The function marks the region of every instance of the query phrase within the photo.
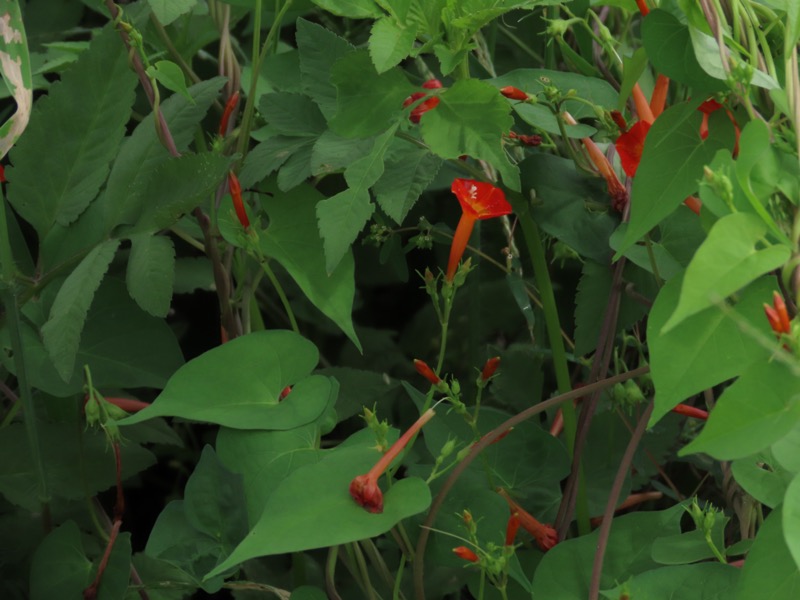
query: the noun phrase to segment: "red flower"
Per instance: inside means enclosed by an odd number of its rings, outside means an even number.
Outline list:
[[[511,86],[507,86],[500,89],[500,93],[508,99],[517,100],[523,101],[528,100],[529,97],[527,93],[515,87]]]
[[[366,474],[357,476],[351,481],[349,489],[350,494],[357,503],[371,513],[383,513],[383,502],[382,493],[378,485],[377,480],[391,464],[421,427],[431,419],[435,413],[433,409],[428,409],[389,449],[377,463]]]
[[[479,557],[472,550],[464,546],[459,546],[452,550],[458,557],[464,560],[471,562],[479,562]]]
[[[0,183],[4,183],[7,181],[4,172],[4,166],[2,165],[0,165]]]
[[[241,224],[245,229],[249,228],[250,223],[243,203],[241,186],[236,175],[231,171],[228,175],[228,181],[233,204],[238,218]]]
[[[673,408],[672,412],[686,416],[703,420],[707,420],[709,416],[707,411],[691,406],[684,404],[679,404]]]
[[[782,334],[787,334],[791,332],[791,323],[785,303],[781,295],[776,290],[773,294],[773,307],[765,303],[764,306],[765,313],[772,329],[779,336]]]
[[[412,109],[409,119],[416,124],[420,122],[421,115],[437,106],[440,100],[437,96],[432,96]],[[403,103],[404,108],[416,102],[427,95],[425,92],[415,92],[408,97]],[[442,87],[441,81],[435,79],[431,79],[422,84],[422,87],[426,89],[438,89]]]
[[[454,235],[449,258],[446,279],[452,282],[472,231],[475,221],[506,215],[512,213],[512,208],[506,200],[502,190],[489,183],[459,178],[454,180],[451,190],[456,196],[460,203],[463,211]]]
[[[230,115],[231,115],[239,100],[239,92],[235,91],[230,97],[227,102],[222,115],[219,126],[219,135],[224,137],[227,132]]]
[[[513,545],[516,535],[521,523],[520,520],[519,513],[515,511],[511,513],[507,525],[505,544],[507,546]]]
[[[442,381],[436,374],[428,364],[423,361],[418,359],[414,359],[413,363],[415,368],[419,374],[426,378],[431,384],[435,386],[439,385]]]
[[[488,359],[485,364],[482,370],[481,378],[484,382],[489,380],[495,373],[499,365],[501,360],[499,356]]]
[[[646,135],[650,131],[651,124],[645,121],[638,121],[629,129],[620,135],[615,143],[616,149],[620,157],[621,164],[624,171],[628,177],[634,177],[636,173],[642,154]]]
[[[512,512],[518,514],[520,525],[534,537],[539,548],[544,552],[548,551],[558,543],[558,534],[552,526],[541,523],[514,501],[503,488],[498,488],[497,491],[507,502]]]

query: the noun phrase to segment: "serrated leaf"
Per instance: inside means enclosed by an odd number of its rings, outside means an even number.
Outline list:
[[[134,204],[142,206],[142,212],[133,228],[126,235],[142,232],[151,232],[170,227],[185,213],[190,211],[210,196],[225,177],[232,162],[232,158],[213,153],[202,153],[169,159],[153,172],[142,192],[143,196],[133,201]]]
[[[170,24],[178,18],[192,10],[196,4],[198,0],[147,0],[156,17],[161,24],[165,26]]]
[[[241,185],[245,188],[254,186],[268,175],[282,166],[291,158],[307,147],[310,153],[314,143],[314,138],[299,137],[275,136],[263,141],[250,151],[245,159],[239,178]],[[287,186],[287,190],[295,186]]]
[[[337,89],[336,113],[329,123],[331,130],[345,137],[366,137],[383,132],[402,116],[403,102],[414,90],[400,69],[392,69],[380,74],[376,72],[369,55],[366,49],[350,53],[338,60],[333,66],[330,81]]]
[[[333,450],[320,461],[297,470],[287,477],[269,497],[261,517],[242,542],[223,563],[214,568],[206,577],[213,577],[250,558],[326,547],[377,536],[387,531],[404,518],[422,512],[429,506],[431,498],[429,488],[422,479],[412,477],[396,481],[384,495],[384,513],[371,514],[355,503],[348,492],[350,482],[354,477],[367,471],[379,457],[374,448],[359,446]]]
[[[355,139],[342,137],[327,129],[315,142],[312,150],[311,161],[311,171],[313,175],[322,175],[338,171],[352,164],[369,153],[375,142],[374,138]]]
[[[142,209],[142,203],[146,198],[144,190],[154,170],[169,159],[170,155],[155,134],[154,117],[151,112],[136,128],[131,136],[124,143],[114,163],[104,191],[96,203],[102,205],[106,231],[120,224],[133,224]],[[180,95],[173,95],[161,104],[161,111],[169,126],[178,151],[183,153],[193,139],[197,124],[202,120],[226,79],[222,77],[216,77],[190,87],[189,91],[194,100],[193,104],[188,102]]]
[[[155,78],[158,82],[167,89],[182,95],[192,104],[194,101],[188,91],[185,79],[183,72],[179,66],[171,61],[161,60],[153,64],[148,70],[148,74]]]
[[[400,61],[407,57],[413,48],[416,37],[416,28],[412,26],[404,26],[390,17],[384,17],[375,21],[372,28],[369,43],[369,50],[372,61],[378,73],[383,73],[400,63]]]
[[[744,290],[735,307],[736,320],[716,307],[711,307],[692,316],[666,333],[659,333],[677,303],[682,277],[676,277],[669,281],[661,290],[651,310],[647,328],[647,336],[650,346],[652,376],[656,391],[655,406],[649,425],[653,425],[677,404],[692,395],[739,375],[753,363],[768,360],[770,352],[741,330],[741,319],[764,335],[772,335],[763,313],[762,304],[771,295],[772,285],[767,279],[755,282]]]
[[[776,442],[789,432],[800,419],[800,400],[797,374],[779,361],[754,364],[727,388],[719,398],[699,436],[679,452],[681,456],[694,453],[704,452],[720,460],[731,460],[744,457],[764,449]]]
[[[126,281],[129,292],[140,307],[156,317],[167,317],[173,292],[173,286],[175,271],[175,251],[171,239],[163,236],[154,236],[147,234],[139,234],[131,237],[132,244],[127,268]]]
[[[398,224],[401,224],[422,193],[435,178],[442,164],[442,160],[425,149],[419,148],[404,142],[396,151],[392,148],[384,166],[384,172],[373,188],[377,202],[381,209]]]
[[[374,0],[313,0],[314,4],[327,11],[338,16],[356,19],[373,18],[381,16],[381,12]]]
[[[718,150],[733,147],[734,137],[733,128],[727,116],[719,111],[711,115],[708,136],[704,141],[698,133],[703,114],[696,109],[700,101],[692,102],[674,105],[661,114],[652,126],[647,135],[641,161],[632,187],[630,223],[623,243],[617,253],[617,257],[682,204],[685,198],[695,192],[703,172],[703,167],[711,162]]]
[[[30,118],[33,99],[33,84],[31,74],[30,58],[25,29],[18,2],[6,2],[4,6],[4,19],[0,20],[0,73],[16,103],[16,110],[0,128],[0,159],[5,156],[26,128]]]
[[[680,297],[674,312],[661,331],[665,333],[687,318],[719,302],[765,273],[781,266],[789,259],[791,252],[788,247],[776,245],[758,249],[763,244],[767,227],[758,216],[748,213],[735,213],[723,217],[716,222],[709,232],[706,240],[698,249],[686,270]]]
[[[327,128],[325,119],[319,108],[310,97],[302,94],[280,92],[264,95],[259,102],[259,111],[272,129],[279,135],[319,137]]]
[[[257,332],[242,336],[202,354],[179,369],[170,379],[164,390],[149,407],[119,422],[120,425],[129,425],[160,416],[176,416],[197,421],[204,421],[241,429],[290,429],[311,422],[321,414],[336,391],[335,384],[329,378],[308,375],[318,362],[318,351],[312,343],[291,331],[272,330]],[[288,385],[293,386],[292,392],[283,401],[279,400],[281,392]]]
[[[66,279],[59,290],[53,303],[48,320],[41,328],[44,344],[61,378],[66,381],[71,377],[82,332],[88,311],[97,290],[119,246],[119,240],[108,240],[92,250]]]
[[[316,102],[327,119],[331,119],[336,111],[336,89],[331,82],[331,74],[333,66],[338,60],[356,49],[351,44],[330,31],[319,25],[303,19],[298,19],[296,39],[300,58],[300,68],[303,90]]]
[[[510,105],[492,85],[471,79],[456,82],[452,87],[438,96],[440,101],[436,108],[423,113],[420,121],[422,136],[432,152],[445,159],[455,159],[462,155],[467,155],[473,158],[485,160],[494,166],[501,174],[505,185],[516,191],[520,190],[519,173],[517,167],[511,164],[503,149],[502,138],[512,128],[513,120],[510,115]]]
[[[89,50],[83,53],[73,67],[65,73],[61,81],[51,85],[49,93],[36,104],[24,137],[20,138],[10,156],[14,167],[5,171],[9,181],[9,200],[20,215],[32,225],[43,238],[56,222],[65,226],[76,220],[94,198],[108,174],[109,165],[124,134],[134,96],[136,77],[129,68],[127,55],[114,29],[109,26],[93,41]]]

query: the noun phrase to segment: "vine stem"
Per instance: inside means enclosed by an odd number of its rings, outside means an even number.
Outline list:
[[[614,480],[609,496],[598,535],[598,539],[594,559],[589,595],[589,600],[598,600],[601,576],[605,553],[610,535],[614,512],[628,471],[632,462],[635,452],[641,440],[653,410],[654,403],[650,402],[644,411],[639,420],[623,456]]]
[[[517,213],[527,248],[533,264],[534,274],[539,289],[552,355],[558,390],[563,394],[569,392],[572,388],[565,348],[561,334],[561,329],[557,306],[546,260],[545,253],[538,227],[526,207]],[[574,457],[577,422],[576,410],[572,403],[567,403],[562,408],[565,435],[570,458]],[[590,518],[587,498],[585,494],[585,486],[579,486],[577,514],[579,532],[583,534],[590,532]],[[580,479],[580,466],[578,466],[579,475]]]
[[[600,391],[621,382],[647,374],[650,370],[649,364],[628,372],[607,379],[595,382],[581,388],[573,390],[537,404],[508,419],[483,436],[477,443],[473,444],[468,454],[455,468],[443,485],[433,501],[419,536],[416,548],[414,566],[414,576],[415,596],[417,600],[425,600],[424,579],[424,555],[428,539],[437,515],[452,488],[461,475],[485,448],[493,443],[510,428],[515,426],[551,408],[578,397]]]

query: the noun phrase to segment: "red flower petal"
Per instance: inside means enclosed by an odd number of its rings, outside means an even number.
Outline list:
[[[503,191],[499,188],[489,183],[457,178],[453,182],[451,189],[458,199],[464,212],[480,220],[506,215],[512,213],[512,208],[505,198]]]
[[[427,81],[422,84],[422,87],[426,89],[438,89],[442,88],[442,84],[439,80],[434,78]]]
[[[626,132],[619,136],[615,144],[624,171],[630,177],[634,177],[638,168],[641,158],[646,137],[651,125],[645,121],[638,121]]]

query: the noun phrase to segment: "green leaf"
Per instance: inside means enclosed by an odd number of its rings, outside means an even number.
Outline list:
[[[160,23],[165,26],[170,24],[181,16],[191,11],[197,3],[197,0],[147,0],[154,14]]]
[[[91,251],[64,281],[53,303],[48,320],[41,328],[43,342],[59,374],[64,381],[68,381],[72,373],[86,317],[90,306],[103,277],[107,271],[119,245],[119,240],[108,240]]]
[[[380,17],[382,13],[374,0],[313,0],[314,4],[331,13],[341,17],[346,17],[354,19],[375,18]]]
[[[270,224],[264,235],[260,236],[259,243],[264,254],[276,260],[290,275],[313,304],[336,324],[360,350],[360,343],[353,327],[352,314],[355,291],[355,268],[352,253],[348,249],[334,270],[328,273],[323,245],[315,223],[322,196],[310,186],[300,186],[278,197],[265,199],[261,204],[269,216]]]
[[[789,485],[784,499],[783,508],[783,521],[782,519],[784,539],[794,560],[797,567],[800,568],[800,476],[796,476]]]
[[[698,99],[689,103],[683,103],[672,106],[659,116],[647,134],[641,161],[635,177],[631,194],[631,217],[625,240],[617,253],[617,257],[684,202],[686,197],[696,191],[704,166],[710,163],[718,149],[732,148],[734,139],[733,128],[727,116],[721,110],[711,115],[708,136],[705,140],[700,138],[699,131],[702,115],[696,108],[700,105]]]
[[[789,432],[800,418],[800,399],[797,395],[798,386],[796,373],[780,361],[755,364],[742,374],[736,382],[726,389],[720,397],[700,435],[680,451],[681,456],[693,453],[704,452],[720,460],[731,460],[744,457],[764,449],[777,441]],[[753,398],[759,398],[755,404]]]
[[[395,395],[400,388],[397,380],[391,379],[382,373],[345,367],[331,367],[320,370],[316,373],[335,378],[339,383],[340,389],[336,404],[336,411],[339,421],[343,421],[348,418],[362,412],[363,407],[371,408],[374,404],[384,402]]]
[[[42,238],[56,223],[66,226],[77,218],[94,198],[108,175],[109,165],[124,134],[134,96],[136,77],[129,68],[127,54],[112,26],[93,40],[90,49],[82,54],[73,67],[65,73],[61,81],[51,85],[48,95],[37,102],[24,137],[20,138],[10,156],[14,167],[5,171],[9,181],[9,200],[19,214],[34,227]]]
[[[264,95],[259,102],[259,111],[269,124],[270,128],[280,135],[319,137],[327,128],[325,118],[316,104],[307,95],[291,93],[280,92]]]
[[[731,471],[736,481],[746,493],[750,495],[759,502],[770,508],[774,508],[783,503],[787,488],[793,479],[793,475],[784,469],[769,451],[763,451],[751,455],[745,458],[735,460],[731,462]]]
[[[647,600],[672,600],[680,598],[682,600],[727,600],[735,597],[736,588],[740,574],[740,570],[732,566],[715,563],[693,565],[671,566],[651,570],[631,577],[622,585],[601,591],[601,596],[608,600],[616,600],[629,594],[629,598],[647,598]]]
[[[689,32],[696,60],[705,72],[712,77],[723,82],[727,80],[728,74],[721,58],[719,46],[714,37],[701,31],[694,26],[689,26]],[[766,72],[757,68],[752,70],[752,76],[749,83],[770,90],[780,90],[780,84]],[[707,25],[705,17],[701,17],[701,25]],[[729,48],[727,46],[724,51],[730,56]]]
[[[131,248],[127,270],[126,283],[131,296],[141,308],[155,316],[166,317],[169,310],[173,292],[173,285],[175,273],[175,251],[171,239],[164,236],[152,236],[148,234],[139,234],[131,237]]]
[[[138,198],[132,200],[133,204],[143,207],[141,213],[132,229],[124,234],[129,236],[135,233],[150,232],[170,227],[185,213],[190,211],[206,200],[216,189],[225,177],[233,161],[232,158],[213,153],[186,154],[178,158],[170,158],[152,173]]]
[[[682,281],[682,277],[675,277],[662,288],[652,308],[647,326],[653,382],[656,390],[654,410],[650,420],[650,427],[685,398],[739,375],[754,363],[768,361],[771,350],[763,348],[753,337],[744,333],[740,324],[747,323],[751,329],[766,335],[772,335],[763,313],[762,303],[770,296],[773,284],[766,279],[755,282],[742,292],[733,312],[727,314],[717,307],[710,307],[690,317],[666,333],[659,333],[677,303]]]
[[[682,565],[708,559],[713,559],[715,555],[706,539],[704,530],[700,528],[682,533],[660,537],[653,541],[651,553],[653,559],[660,564],[669,565]],[[715,519],[710,533],[712,541],[720,548],[724,548],[724,529],[731,518],[720,516]]]
[[[674,312],[661,330],[664,334],[687,318],[723,300],[760,276],[781,266],[789,259],[791,252],[787,246],[768,246],[762,249],[767,228],[759,217],[748,213],[734,213],[721,218],[712,227],[705,242],[699,248],[686,270],[680,297]]]
[[[123,598],[131,580],[131,533],[123,532],[118,535],[116,539],[103,572],[97,596],[97,600],[119,600]],[[93,566],[92,579],[96,576],[102,556],[97,558]]]
[[[32,560],[30,575],[30,600],[51,600],[55,598],[81,598],[83,590],[91,583],[90,575],[93,566],[86,557],[83,549],[80,530],[74,521],[70,520],[49,533],[36,550]]]
[[[167,89],[180,94],[184,96],[190,103],[194,102],[188,91],[183,71],[178,65],[170,61],[164,60],[156,62],[148,68],[147,73],[153,77],[163,86]]]
[[[303,89],[316,102],[327,119],[331,119],[337,110],[336,89],[331,82],[331,75],[334,64],[341,58],[355,50],[354,46],[330,31],[319,25],[303,19],[298,19],[296,39],[300,58],[300,70]]]
[[[145,189],[155,170],[171,157],[156,135],[153,115],[151,112],[136,128],[131,136],[126,139],[113,165],[105,190],[95,204],[101,205],[105,223],[105,230],[109,232],[118,224],[134,224],[146,198]],[[216,77],[188,88],[195,102],[190,104],[182,95],[173,95],[161,104],[161,111],[169,126],[178,151],[184,152],[193,139],[196,128],[207,112],[225,81],[224,77]]]
[[[318,351],[312,343],[291,331],[273,330],[252,333],[238,338],[202,354],[179,369],[170,379],[165,389],[149,407],[121,421],[119,425],[128,425],[159,416],[176,416],[197,421],[211,422],[239,429],[290,429],[311,422],[321,414],[336,391],[335,383],[325,377],[308,375],[318,362]],[[283,401],[279,400],[280,393],[288,385],[294,386],[290,395]]]
[[[373,188],[377,203],[385,213],[397,223],[401,224],[422,193],[432,182],[438,173],[443,161],[425,149],[420,148],[408,143],[404,143],[400,146],[392,146],[384,166],[384,172]]]
[[[94,385],[100,388],[163,388],[171,374],[184,363],[175,335],[164,320],[153,317],[142,311],[130,297],[123,282],[107,277],[98,291],[87,318],[73,371],[66,384],[57,372],[41,340],[33,327],[23,322],[22,333],[25,361],[32,386],[56,397],[65,397],[81,392],[84,381],[83,365],[87,364],[91,370]],[[10,351],[7,329],[0,334],[0,341],[4,351],[0,353],[0,358],[7,369],[14,373],[13,361],[5,351]]]
[[[649,59],[655,70],[675,81],[705,92],[717,92],[727,89],[726,82],[709,76],[698,62],[690,37],[689,27],[665,10],[654,9],[642,21],[642,40]]]
[[[357,504],[349,494],[349,484],[355,476],[367,472],[381,455],[373,448],[360,446],[333,450],[320,461],[295,471],[269,496],[261,518],[242,542],[226,560],[211,571],[206,577],[212,577],[251,558],[326,547],[381,535],[403,519],[426,510],[431,500],[430,492],[423,479],[409,478],[396,481],[384,495],[384,512],[379,514],[369,513]]]
[[[500,173],[506,186],[515,191],[520,191],[518,168],[511,164],[503,149],[502,138],[512,127],[513,121],[510,115],[510,106],[493,85],[473,79],[457,81],[451,88],[439,95],[440,101],[436,108],[423,114],[420,121],[422,136],[432,152],[445,159],[455,159],[465,154],[475,159],[485,160],[494,166]]]
[[[785,436],[772,446],[772,452],[779,465],[784,469],[793,474],[800,473],[800,422]]]
[[[3,29],[3,34],[0,38],[0,73],[16,103],[16,111],[0,126],[0,158],[4,157],[19,138],[26,128],[30,118],[33,99],[33,86],[29,53],[25,29],[18,2],[7,2],[4,4],[5,18]]]
[[[383,73],[400,63],[400,61],[407,57],[412,50],[416,37],[416,28],[412,26],[404,26],[390,17],[384,17],[375,21],[372,28],[369,43],[369,50],[372,61],[378,73]]]
[[[379,74],[372,63],[368,51],[364,49],[349,53],[335,63],[331,71],[330,80],[337,89],[336,113],[329,123],[331,130],[345,137],[366,137],[386,131],[394,121],[399,119],[403,111],[403,102],[414,90],[400,69],[392,69]]]
[[[184,494],[184,509],[188,523],[196,530],[218,540],[221,552],[228,553],[238,544],[247,532],[247,516],[244,500],[244,488],[241,476],[230,471],[222,463],[211,446],[206,445],[192,474],[186,483]]]
[[[375,143],[375,138],[361,138],[350,139],[339,136],[328,129],[315,141],[311,156],[311,171],[313,175],[324,175],[341,170],[368,154]]]
[[[782,528],[783,512],[782,508],[778,507],[770,513],[763,523],[759,531],[742,569],[736,598],[742,599],[757,598],[761,600],[795,600],[800,594],[800,572],[787,546]]]
[[[240,183],[245,189],[254,186],[272,172],[287,164],[280,172],[279,177],[285,173],[288,180],[284,181],[284,185],[279,186],[282,191],[289,191],[312,174],[310,165],[302,165],[305,151],[310,156],[314,143],[314,138],[300,137],[274,136],[260,143],[248,153],[239,176]],[[302,176],[294,177],[289,177],[290,170],[300,170]]]

